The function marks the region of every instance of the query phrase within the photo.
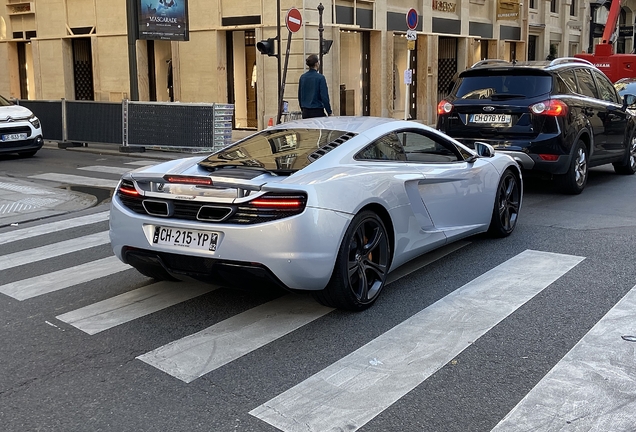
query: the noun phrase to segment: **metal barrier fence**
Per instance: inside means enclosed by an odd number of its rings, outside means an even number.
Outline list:
[[[118,145],[122,152],[143,151],[147,148],[156,148],[164,150],[215,151],[225,147],[231,143],[232,135],[232,121],[234,106],[226,104],[135,102],[125,100],[121,102],[75,101],[61,100],[53,101],[31,100],[17,100],[18,104],[29,108],[42,122],[44,140],[60,141],[60,146],[95,143]]]

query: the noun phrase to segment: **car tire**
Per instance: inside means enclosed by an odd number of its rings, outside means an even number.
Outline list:
[[[19,154],[20,157],[27,158],[33,157],[37,152],[37,150],[33,151],[23,152],[21,152]]]
[[[613,164],[615,172],[622,175],[632,175],[636,173],[636,134],[632,136],[626,152],[625,159],[620,163],[615,163]]]
[[[320,303],[327,306],[352,311],[361,311],[371,306],[377,299],[385,283],[391,259],[390,241],[383,221],[377,214],[371,211],[363,211],[354,217],[346,231],[340,246],[331,278],[327,286],[322,290],[313,293],[315,299]]]
[[[583,141],[578,140],[575,145],[573,151],[572,156],[568,170],[565,174],[557,176],[556,180],[562,192],[568,194],[580,194],[584,189],[586,185],[589,173],[588,166],[588,151]]]
[[[519,179],[509,168],[503,174],[499,182],[495,198],[491,220],[488,230],[489,235],[500,238],[509,236],[514,231],[518,218],[521,200],[521,185]]]

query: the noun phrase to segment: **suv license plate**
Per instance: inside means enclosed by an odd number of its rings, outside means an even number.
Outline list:
[[[484,123],[489,124],[510,124],[511,120],[511,116],[503,114],[472,114],[469,122],[476,123],[480,123],[480,124]]]
[[[219,235],[215,232],[180,229],[168,227],[155,226],[153,238],[153,244],[183,247],[197,250],[210,251],[216,251]]]
[[[13,134],[6,134],[1,136],[1,140],[4,142],[11,141],[23,140],[27,139],[27,134],[25,133],[17,133]]]

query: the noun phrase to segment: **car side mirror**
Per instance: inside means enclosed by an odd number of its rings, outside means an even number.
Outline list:
[[[493,157],[495,153],[494,147],[486,143],[477,141],[474,144],[475,151],[481,156],[484,157]]]
[[[636,104],[636,95],[630,94],[625,94],[623,97],[623,105],[626,107],[632,106],[632,105]]]

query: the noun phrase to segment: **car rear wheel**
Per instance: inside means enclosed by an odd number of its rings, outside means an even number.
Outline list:
[[[636,173],[636,135],[632,137],[627,150],[624,161],[620,163],[614,163],[613,165],[616,173],[626,175],[632,175]]]
[[[562,191],[567,194],[580,194],[585,187],[588,177],[588,151],[583,141],[579,140],[575,145],[572,157],[568,171],[564,174],[557,177],[556,180]]]
[[[390,261],[390,243],[384,223],[378,215],[370,211],[363,211],[354,217],[343,238],[337,257],[332,277],[325,289],[313,293],[316,300],[322,304],[331,307],[355,311],[361,311],[372,305],[378,297],[385,283]]]
[[[488,232],[491,236],[498,237],[505,237],[511,234],[516,226],[521,200],[521,187],[518,177],[510,170],[506,170],[500,180],[496,196],[491,220]]]

